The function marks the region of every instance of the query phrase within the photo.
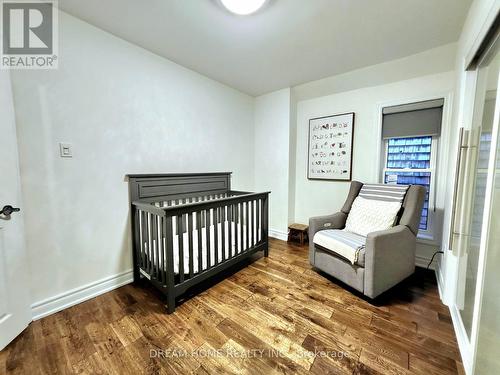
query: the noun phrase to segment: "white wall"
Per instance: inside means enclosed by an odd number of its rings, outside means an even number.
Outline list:
[[[289,183],[290,143],[290,89],[285,89],[257,97],[255,102],[255,191],[271,191],[269,208],[270,212],[269,225],[271,235],[280,237],[286,234],[289,214]]]
[[[255,107],[255,124],[256,128],[255,149],[255,172],[256,190],[272,190],[270,201],[270,235],[282,238],[288,224],[295,221],[307,223],[310,212],[317,212],[317,208],[296,214],[297,206],[301,209],[309,203],[310,198],[303,196],[304,190],[297,190],[296,185],[303,182],[305,171],[299,164],[307,156],[303,149],[298,148],[298,144],[305,145],[304,140],[299,137],[304,137],[304,120],[298,117],[297,106],[301,103],[313,98],[319,98],[338,93],[341,98],[345,93],[357,89],[375,86],[381,82],[397,82],[431,73],[447,72],[453,67],[456,48],[456,44],[450,44],[397,60],[360,69],[350,72],[297,86],[292,88],[278,91],[256,98]],[[359,106],[355,99],[351,105],[354,111],[366,111],[365,103]],[[411,95],[412,89],[410,81],[406,91],[407,97],[416,98],[420,92]],[[362,134],[360,140],[360,150],[365,142],[371,142],[371,138]],[[372,103],[390,98],[389,93],[377,100],[378,93],[375,92]],[[331,114],[331,102],[318,111]],[[439,94],[446,94],[446,90],[453,90],[448,83],[443,85]],[[436,246],[424,250],[432,255]],[[278,181],[282,178],[288,178],[288,185]],[[438,91],[433,86],[426,91],[430,93]],[[364,153],[362,157],[370,159],[372,157]],[[287,195],[288,207],[283,206]],[[289,167],[288,173],[285,171],[287,160]],[[331,198],[326,188],[327,200]],[[317,201],[323,200],[323,196],[318,196]],[[392,99],[400,97],[396,94]],[[331,186],[330,182],[323,186]],[[300,128],[297,132],[297,124]]]
[[[349,182],[307,180],[308,124],[309,119],[338,113],[355,112],[354,148],[353,153],[353,180],[358,180],[364,182],[378,182],[380,167],[380,160],[376,157],[380,155],[381,139],[379,124],[381,106],[404,102],[418,101],[432,98],[449,96],[454,88],[454,72],[446,72],[373,87],[368,87],[297,102],[297,123],[295,217],[296,222],[307,223],[310,216],[330,214],[339,210],[344,202],[350,186]],[[430,258],[439,246],[428,246],[420,245],[417,250],[417,257],[421,258],[420,265],[424,265],[426,260]],[[444,205],[444,189],[440,190],[436,204],[437,210],[442,210]],[[447,124],[445,120],[442,132],[442,143],[447,144]]]
[[[254,189],[254,163],[253,98],[243,94],[164,59],[65,14],[60,13],[60,54],[59,69],[52,71],[13,71],[12,76],[17,118],[26,220],[28,253],[30,258],[33,302],[37,302],[81,286],[131,269],[131,257],[127,183],[124,176],[128,173],[233,171],[233,188]],[[73,143],[74,158],[60,159],[58,142]]]

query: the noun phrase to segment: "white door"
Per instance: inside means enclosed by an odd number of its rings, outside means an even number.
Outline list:
[[[29,325],[31,319],[31,313],[29,303],[29,278],[30,272],[25,251],[22,211],[8,215],[0,214],[0,351]],[[19,165],[14,110],[9,71],[0,70],[0,210],[7,205],[22,209],[21,199]]]
[[[489,281],[499,271],[494,266],[496,247],[489,245],[489,238],[495,238],[500,228],[491,227],[490,223],[498,223],[497,217],[498,212],[494,210],[493,200],[495,189],[494,181],[500,164],[497,160],[497,146],[499,134],[500,104],[500,37],[487,50],[479,61],[476,72],[476,88],[472,126],[462,146],[467,149],[464,159],[465,163],[459,219],[460,223],[457,237],[459,262],[455,308],[458,313],[458,331],[462,333],[462,348],[463,362],[467,374],[475,374],[474,369],[476,353],[482,355],[481,370],[477,375],[499,373],[483,369],[499,367],[498,347],[493,344],[500,342],[500,337],[494,330],[499,324],[490,324],[498,318],[499,302],[491,303],[491,298],[498,299],[498,285]],[[485,281],[489,287],[484,295],[484,301],[489,302],[488,309],[481,314],[481,295]],[[477,352],[479,322],[481,318],[483,333],[481,337],[483,344],[483,353]],[[492,254],[488,266],[485,259],[488,253]],[[486,269],[493,270],[493,275],[487,274]]]

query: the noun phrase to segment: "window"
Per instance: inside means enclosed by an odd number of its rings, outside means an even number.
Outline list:
[[[427,190],[419,228],[419,236],[425,238],[433,239],[432,223],[433,203],[434,178],[437,143],[436,138],[431,136],[422,136],[418,137],[394,138],[385,139],[385,159],[383,171],[383,182],[389,184],[402,184],[407,185],[411,184],[424,186]]]

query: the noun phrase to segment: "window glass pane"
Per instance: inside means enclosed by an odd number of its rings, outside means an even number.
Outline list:
[[[414,185],[423,185],[426,189],[426,195],[419,228],[421,230],[428,230],[428,221],[429,199],[429,191],[431,179],[431,172],[408,172],[390,171],[386,171],[384,178],[384,183],[391,184]]]
[[[388,140],[387,168],[396,169],[425,169],[430,168],[431,158],[431,153],[432,137],[397,138],[393,138]]]

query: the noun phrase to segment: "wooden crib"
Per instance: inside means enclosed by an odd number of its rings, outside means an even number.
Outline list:
[[[208,173],[206,174],[180,174],[128,175],[132,218],[133,260],[134,280],[146,279],[167,297],[167,312],[172,313],[175,309],[175,300],[189,288],[202,282],[261,250],[268,256],[268,200],[269,192],[255,193],[230,190],[231,173]]]

